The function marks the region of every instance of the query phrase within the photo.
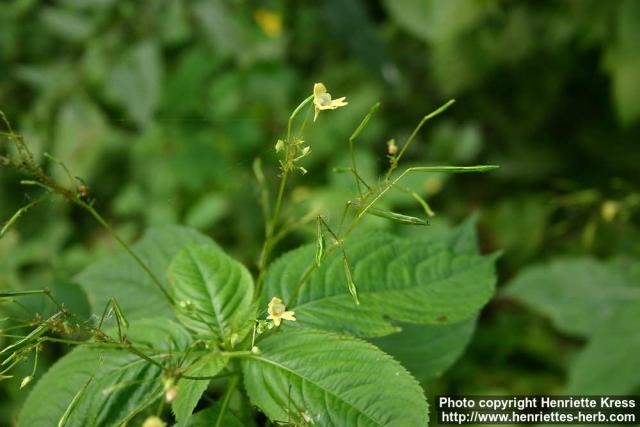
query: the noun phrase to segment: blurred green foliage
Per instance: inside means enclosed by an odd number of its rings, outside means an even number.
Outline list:
[[[528,1],[446,0],[323,1],[163,0],[144,2],[121,0],[6,0],[0,15],[0,107],[53,175],[66,180],[63,171],[43,158],[45,151],[61,159],[88,186],[98,208],[128,240],[138,237],[146,226],[183,223],[204,231],[247,265],[254,265],[262,239],[262,221],[250,165],[255,157],[262,157],[269,177],[276,173],[274,146],[291,110],[318,80],[349,100],[349,107],[320,120],[307,136],[313,152],[304,162],[309,174],[293,179],[292,211],[304,213],[314,205],[332,219],[341,215],[339,203],[353,194],[350,177],[333,169],[349,165],[345,142],[375,100],[383,105],[357,143],[364,176],[374,177],[386,167],[386,140],[406,138],[421,117],[451,97],[459,100],[453,108],[428,126],[407,154],[413,161],[456,164],[493,163],[503,166],[497,173],[468,176],[416,176],[408,186],[426,197],[437,214],[427,233],[440,234],[472,212],[478,211],[483,250],[504,249],[499,276],[532,297],[541,291],[551,302],[508,292],[488,307],[464,356],[442,379],[428,383],[428,392],[460,392],[549,393],[569,390],[598,392],[600,384],[581,382],[580,372],[596,369],[599,348],[611,349],[616,338],[580,322],[586,313],[631,333],[640,321],[632,308],[613,308],[612,318],[588,301],[600,304],[621,275],[637,287],[638,275],[626,274],[632,264],[614,261],[621,254],[637,262],[640,252],[639,216],[640,204],[640,2],[634,0]],[[93,258],[112,251],[114,245],[92,220],[70,204],[52,198],[31,211],[0,242],[0,289],[49,288],[77,312],[87,311],[85,297],[70,279]],[[9,168],[0,168],[0,218],[4,221],[36,195],[18,184],[22,176]],[[0,382],[0,423],[10,424],[26,394],[16,379]],[[421,208],[399,191],[384,200],[388,206],[419,216]],[[582,257],[565,265],[558,261],[516,277],[529,264],[548,261],[558,256]],[[60,348],[43,353],[39,374],[65,350]],[[310,239],[311,229],[284,243],[283,249]],[[47,312],[41,300],[25,300],[26,310]],[[581,294],[553,299],[562,289]],[[26,313],[3,307],[9,315],[24,318]],[[623,386],[625,392],[638,391],[638,382]],[[370,225],[392,227],[378,218]],[[414,233],[415,229],[399,228],[397,233]],[[601,390],[617,389],[605,381]],[[578,352],[588,336],[586,352]],[[526,288],[523,281],[538,274]],[[0,156],[10,148],[0,144]]]

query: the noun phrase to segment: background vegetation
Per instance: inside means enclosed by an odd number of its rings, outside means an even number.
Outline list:
[[[264,233],[250,164],[258,156],[275,173],[274,145],[292,108],[309,93],[314,82],[323,81],[335,95],[348,97],[349,107],[321,117],[307,139],[313,151],[304,164],[309,173],[292,181],[295,209],[305,212],[312,204],[335,218],[338,203],[352,194],[350,178],[333,170],[347,164],[346,138],[377,99],[383,104],[357,146],[370,177],[386,168],[386,140],[405,137],[423,115],[453,97],[457,104],[428,126],[408,155],[415,161],[446,164],[500,164],[502,169],[487,175],[422,176],[410,184],[427,198],[437,215],[421,233],[441,233],[476,212],[483,251],[504,250],[499,262],[500,294],[484,311],[464,356],[440,378],[423,381],[428,395],[439,393],[630,393],[640,391],[637,355],[640,350],[640,244],[638,221],[640,208],[640,2],[630,0],[484,1],[480,0],[286,1],[159,0],[147,2],[107,0],[6,0],[0,15],[0,107],[53,174],[65,179],[60,170],[41,156],[45,151],[61,159],[87,184],[98,208],[128,240],[135,240],[148,225],[183,223],[204,231],[247,265],[254,265]],[[77,313],[88,313],[86,297],[72,279],[93,259],[116,250],[113,240],[78,208],[54,197],[29,212],[0,242],[0,289],[50,288]],[[32,198],[18,171],[0,167],[0,221],[4,221]],[[0,382],[0,425],[11,425],[27,393],[16,378]],[[38,374],[68,350],[49,346],[41,356]],[[420,208],[400,198],[388,198],[389,206],[420,216]],[[308,240],[313,234],[311,229],[284,243],[287,248]],[[47,310],[40,299],[25,300],[30,312]],[[10,148],[3,143],[0,156]]]

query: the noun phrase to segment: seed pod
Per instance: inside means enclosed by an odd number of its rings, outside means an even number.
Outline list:
[[[414,225],[429,225],[428,221],[415,217],[402,214],[390,211],[383,210],[371,207],[367,211],[367,213],[376,216],[395,221],[403,224]]]
[[[343,263],[349,292],[353,298],[356,305],[360,305],[360,304],[357,292],[357,288],[353,280],[350,267],[347,258],[343,256]]]
[[[317,267],[320,267],[323,257],[324,259],[325,251],[324,236],[322,232],[321,218],[318,216],[317,223],[317,233],[316,252],[315,259]]]

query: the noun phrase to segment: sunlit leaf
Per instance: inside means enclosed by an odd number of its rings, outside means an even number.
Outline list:
[[[311,419],[316,426],[350,425],[365,426],[426,426],[428,421],[428,408],[421,388],[403,367],[390,357],[372,345],[353,338],[340,337],[330,333],[299,330],[273,334],[258,343],[262,354],[243,360],[242,367],[247,391],[252,402],[267,414],[272,420],[302,423]]]
[[[131,320],[160,315],[164,315],[170,318],[174,316],[174,310],[164,296],[154,285],[152,280],[128,254],[122,253],[100,260],[90,265],[74,279],[86,290],[94,313],[99,315],[112,297],[116,299],[126,317]],[[172,258],[184,247],[191,244],[208,244],[215,245],[212,240],[194,230],[179,226],[165,226],[150,229],[137,244],[133,245],[133,249],[155,275],[166,287],[166,272]]]
[[[232,335],[245,333],[250,325],[253,314],[253,280],[247,269],[214,245],[201,245],[199,246],[188,246],[178,253],[171,263],[168,272],[169,281],[172,293],[178,304],[177,317],[188,328],[204,336],[213,336],[225,342],[230,342]]]
[[[344,272],[342,255],[336,251],[325,260],[320,268],[314,271],[301,289],[296,302],[288,301],[310,262],[314,261],[314,246],[309,245],[286,254],[271,265],[266,276],[266,292],[262,303],[272,296],[280,296],[296,313],[297,320],[291,327],[311,327],[364,336],[380,336],[395,332],[394,322],[429,324],[455,323],[473,317],[491,298],[495,284],[494,257],[484,257],[471,253],[454,252],[447,242],[397,238],[386,234],[367,233],[349,240],[345,246],[361,305],[356,306],[349,294]]]

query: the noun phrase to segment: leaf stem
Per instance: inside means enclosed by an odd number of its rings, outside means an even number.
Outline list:
[[[238,383],[239,379],[239,375],[235,374],[230,380],[221,405],[220,411],[217,418],[216,422],[215,427],[219,427],[223,425],[222,424],[226,410],[227,410],[231,396],[233,393]]]
[[[144,262],[131,248],[115,231],[105,219],[93,208],[92,204],[87,203],[76,195],[73,191],[57,186],[57,184],[48,182],[44,183],[37,180],[24,180],[20,182],[24,185],[29,185],[38,186],[45,189],[50,192],[55,192],[66,198],[73,203],[79,206],[91,214],[97,222],[101,224],[109,233],[124,249],[144,271],[151,279],[154,284],[167,299],[171,305],[175,307],[175,302],[160,280],[149,268]]]
[[[175,302],[160,280],[150,269],[145,263],[131,248],[113,229],[107,221],[90,205],[77,197],[74,202],[90,213],[109,233],[124,249],[145,272],[151,279],[154,284],[165,297],[171,305],[175,307]]]
[[[387,181],[390,177],[392,173],[397,167],[400,160],[419,132],[425,123],[429,120],[437,116],[448,109],[451,105],[455,103],[455,99],[452,99],[434,111],[424,116],[407,140],[403,145],[398,154],[393,160],[385,176],[384,181]]]
[[[370,109],[359,125],[349,138],[349,148],[351,160],[351,170],[354,175],[358,192],[361,199],[363,196],[360,180],[362,180],[365,186],[369,187],[368,186],[365,181],[361,179],[357,169],[357,164],[353,147],[355,140],[365,128],[370,120],[374,112],[379,108],[380,104],[379,102],[376,102]]]
[[[385,186],[378,193],[371,202],[370,202],[362,209],[356,213],[354,218],[344,234],[328,248],[325,254],[326,259],[336,248],[341,247],[362,218],[373,205],[378,202],[383,195],[391,188],[395,186],[402,178],[410,173],[417,172],[433,172],[456,173],[486,172],[500,168],[496,165],[479,165],[475,166],[435,166],[413,167],[407,169],[391,182],[385,181]],[[306,282],[309,277],[317,267],[315,259],[305,271],[293,289],[286,305],[290,307],[295,306],[297,298],[302,287]]]
[[[23,215],[30,209],[45,199],[51,194],[48,190],[47,192],[43,194],[39,197],[28,204],[22,207],[16,211],[14,215],[10,218],[0,231],[0,240],[4,236],[13,225],[17,222],[19,218]]]
[[[266,231],[267,231],[265,241],[262,248],[258,264],[258,277],[256,281],[256,286],[255,299],[258,299],[261,295],[267,264],[272,250],[274,246],[274,237],[280,214],[288,177],[291,167],[292,160],[290,147],[293,142],[291,139],[292,128],[294,119],[303,108],[313,100],[313,95],[310,95],[297,106],[290,116],[288,121],[286,143],[287,144],[286,157],[283,164],[278,191],[275,202],[274,211]]]

